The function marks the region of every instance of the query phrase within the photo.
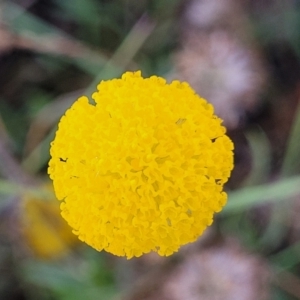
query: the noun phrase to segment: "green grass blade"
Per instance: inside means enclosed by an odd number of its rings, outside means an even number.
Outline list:
[[[284,159],[282,167],[281,173],[283,177],[292,176],[298,174],[299,174],[300,168],[300,107],[298,107],[295,117],[291,132],[289,136],[288,142]]]
[[[223,213],[236,213],[250,208],[256,205],[273,202],[288,201],[288,199],[300,194],[300,176],[282,180],[277,182],[253,187],[249,187],[229,193],[229,199],[227,204],[224,208]]]

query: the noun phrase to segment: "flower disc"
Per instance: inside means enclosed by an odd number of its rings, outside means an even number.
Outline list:
[[[57,199],[62,200],[61,207],[62,215],[73,229],[80,239],[99,251],[103,249],[118,256],[134,257],[156,250],[160,255],[170,255],[182,245],[196,240],[212,222],[214,213],[220,211],[225,204],[227,197],[222,187],[229,177],[233,166],[233,144],[227,136],[219,118],[214,115],[212,105],[197,95],[187,83],[181,83],[177,81],[167,84],[163,78],[155,76],[143,79],[140,72],[126,72],[121,78],[101,82],[92,97],[95,102],[91,103],[86,97],[79,98],[61,119],[50,152],[51,156],[48,172],[53,182]]]

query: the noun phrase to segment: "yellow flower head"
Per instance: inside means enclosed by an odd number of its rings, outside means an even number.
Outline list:
[[[55,138],[51,145],[51,158],[48,171],[53,182],[57,199],[62,200],[61,207],[62,215],[73,229],[74,233],[82,240],[99,251],[103,249],[116,255],[129,258],[156,250],[161,255],[170,255],[182,245],[196,240],[212,222],[214,213],[220,211],[226,202],[227,196],[223,189],[233,167],[233,143],[225,134],[226,130],[221,124],[221,120],[213,114],[213,107],[193,91],[187,83],[175,81],[168,85],[163,78],[155,76],[143,78],[140,72],[126,72],[121,78],[101,82],[92,97],[94,102],[82,97],[77,100],[61,119]]]
[[[41,195],[34,195],[29,192],[24,192],[22,199],[22,212],[20,215],[20,220],[24,241],[32,251],[35,256],[42,259],[55,259],[67,253],[78,241],[72,233],[70,228],[60,216],[59,204],[55,198],[52,186],[46,185],[40,187]],[[50,199],[45,199],[43,196],[44,192]]]

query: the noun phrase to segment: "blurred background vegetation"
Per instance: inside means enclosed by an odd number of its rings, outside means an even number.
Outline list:
[[[190,300],[198,299],[227,300],[300,299],[300,112],[299,108],[300,84],[300,0],[139,0],[9,0],[0,2],[0,300],[36,299],[47,300],[105,299]],[[212,226],[196,243],[184,247],[175,255],[169,258],[161,258],[152,253],[129,261],[96,251],[77,241],[59,215],[59,204],[56,200],[46,173],[49,156],[49,143],[53,138],[58,120],[68,107],[81,95],[95,90],[97,81],[121,75],[123,71],[141,69],[144,76],[156,74],[168,78],[188,81],[197,92],[214,104],[217,114],[221,116],[235,145],[235,169],[226,187],[229,194],[228,204]]]

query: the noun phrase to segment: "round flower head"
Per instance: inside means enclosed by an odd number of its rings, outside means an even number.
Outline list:
[[[220,211],[225,204],[227,197],[223,189],[233,167],[233,143],[226,135],[220,119],[213,114],[213,107],[193,91],[187,83],[175,81],[168,85],[162,77],[141,78],[141,72],[127,72],[121,78],[101,82],[92,97],[94,102],[85,97],[79,98],[60,120],[55,138],[51,145],[51,158],[48,171],[53,182],[57,199],[62,200],[61,207],[62,215],[73,229],[74,233],[83,241],[98,250],[105,250],[116,255],[129,258],[156,250],[161,255],[169,255],[178,250],[180,246],[196,240],[212,222],[214,213]]]

